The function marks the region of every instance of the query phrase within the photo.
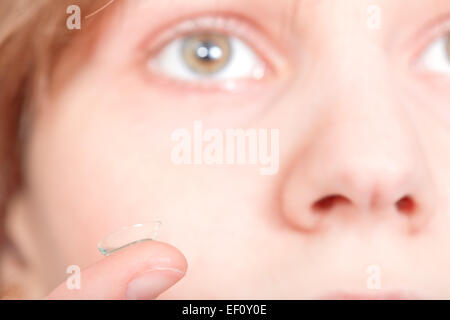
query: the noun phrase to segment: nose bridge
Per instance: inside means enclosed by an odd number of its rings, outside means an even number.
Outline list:
[[[352,31],[351,43],[348,36],[345,41],[340,41],[338,36],[325,46],[333,52],[337,52],[337,56],[327,59],[323,69],[317,71],[321,76],[324,84],[330,76],[334,84],[328,92],[327,101],[322,101],[323,115],[332,126],[340,126],[339,130],[341,135],[348,134],[343,142],[359,142],[354,147],[364,148],[366,155],[372,151],[373,155],[382,156],[383,150],[388,151],[393,155],[395,150],[389,150],[397,145],[396,150],[401,150],[397,148],[409,149],[413,130],[408,114],[408,110],[400,103],[395,86],[395,75],[390,68],[384,51],[379,41],[367,36],[367,30],[363,31]],[[348,23],[345,31],[362,29]],[[370,150],[366,146],[371,143]]]
[[[326,102],[327,107],[323,111],[323,117],[328,125],[324,129],[319,135],[325,140],[337,146],[337,151],[348,161],[364,162],[366,166],[377,163],[381,167],[389,168],[400,160],[403,165],[411,159],[410,154],[416,146],[413,126],[409,119],[408,110],[402,106],[388,90],[375,87],[373,92],[368,93],[365,88],[358,87],[354,90],[342,89],[335,100]]]
[[[349,145],[353,143],[353,147],[363,149],[364,153],[372,153],[379,156],[384,155],[383,149],[393,154],[396,150],[409,149],[414,136],[414,129],[409,118],[408,110],[397,97],[395,83],[390,83],[392,76],[382,63],[378,66],[370,66],[363,61],[360,65],[356,64],[344,70],[345,62],[339,63],[334,73],[336,84],[327,97],[321,102],[323,107],[321,116],[329,125],[325,132],[336,134],[340,143]],[[345,56],[341,60],[346,61]]]

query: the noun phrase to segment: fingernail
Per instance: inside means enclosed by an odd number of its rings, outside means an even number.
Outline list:
[[[154,299],[173,285],[184,275],[184,272],[177,269],[169,268],[154,268],[139,275],[129,282],[126,294],[126,299],[133,300],[145,300]]]

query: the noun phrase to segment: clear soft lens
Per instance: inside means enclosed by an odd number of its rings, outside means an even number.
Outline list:
[[[104,255],[107,256],[116,251],[132,244],[148,240],[155,240],[158,234],[161,225],[161,221],[152,221],[125,227],[111,234],[99,243],[98,246],[99,251]]]

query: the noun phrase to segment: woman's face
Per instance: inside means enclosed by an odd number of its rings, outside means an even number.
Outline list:
[[[144,1],[124,1],[116,8],[106,8],[111,14],[89,59],[76,59],[84,43],[76,40],[64,55],[58,67],[60,77],[46,103],[35,109],[24,164],[25,185],[17,222],[25,236],[20,244],[46,291],[65,278],[67,265],[86,266],[101,258],[96,243],[121,227],[156,219],[163,222],[157,240],[172,244],[185,255],[190,268],[183,279],[160,298],[316,298],[347,294],[368,295],[376,293],[402,297],[410,294],[426,298],[450,298],[450,250],[450,169],[450,2],[446,0],[359,1],[308,0]],[[227,147],[227,131],[255,129],[258,138],[232,153]],[[256,160],[248,154],[258,149]]]

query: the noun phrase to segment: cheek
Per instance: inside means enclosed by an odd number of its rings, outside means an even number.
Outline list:
[[[190,265],[198,265],[198,273],[212,264],[223,264],[225,257],[244,255],[242,242],[251,247],[258,232],[267,233],[266,216],[263,212],[268,206],[260,200],[263,193],[267,192],[267,180],[258,175],[258,169],[250,170],[233,166],[219,168],[203,166],[175,166],[171,160],[171,150],[174,144],[171,140],[171,134],[175,128],[193,125],[189,117],[167,111],[167,106],[161,103],[134,100],[131,104],[127,97],[111,96],[106,100],[93,99],[81,89],[72,88],[48,106],[36,120],[31,136],[27,166],[27,176],[35,223],[40,227],[46,248],[52,248],[53,252],[58,252],[58,260],[54,267],[62,277],[68,264],[87,265],[101,258],[96,246],[101,239],[124,226],[160,219],[162,224],[158,239],[178,247],[188,258]],[[245,235],[246,239],[238,236],[230,239],[229,234]],[[212,245],[215,249],[215,256],[208,251]],[[79,98],[75,99],[64,99],[68,96]]]
[[[164,173],[169,165],[169,143],[161,143],[161,137],[151,133],[151,122],[146,127],[138,123],[134,123],[120,112],[124,110],[122,101],[113,97],[109,100],[92,99],[91,92],[75,87],[69,89],[47,106],[35,121],[29,145],[26,167],[26,173],[34,218],[44,232],[43,236],[47,245],[56,247],[61,263],[68,262],[85,265],[101,257],[96,247],[98,242],[110,233],[124,226],[158,219],[158,203],[162,203],[161,184],[167,184]],[[68,95],[77,99],[67,99]]]

